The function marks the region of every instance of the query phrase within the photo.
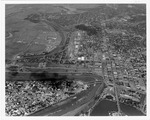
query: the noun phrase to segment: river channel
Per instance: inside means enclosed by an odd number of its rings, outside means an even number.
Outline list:
[[[105,100],[103,100],[96,105],[91,113],[91,116],[108,116],[109,114],[109,112],[113,111],[117,111],[117,107],[116,102]],[[129,116],[144,116],[144,114],[135,108],[128,105],[126,105],[122,103],[120,103],[120,105],[122,112]]]

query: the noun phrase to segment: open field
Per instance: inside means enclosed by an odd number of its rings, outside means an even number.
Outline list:
[[[7,7],[7,4],[6,6],[6,59],[12,60],[11,59],[16,55],[22,53],[22,54],[27,53],[31,53],[36,54],[40,53],[45,52],[48,43],[50,42],[47,40],[53,37],[58,38],[54,40],[56,41],[51,41],[51,43],[55,42],[54,44],[55,46],[59,44],[61,40],[59,33],[55,33],[55,30],[49,25],[43,22],[37,23],[33,23],[26,20],[25,19],[29,14],[34,13],[34,10],[32,9],[35,9],[36,12],[38,12],[38,4],[37,6],[35,5],[37,8],[31,8],[29,4],[29,8],[30,9],[26,10],[28,8],[24,7],[28,5],[23,5],[23,7],[16,5],[11,5]],[[52,13],[51,7],[51,9],[49,7],[49,9]],[[17,7],[19,7],[18,10],[17,12]],[[55,10],[54,10],[55,12],[57,11]],[[41,9],[42,11],[42,8]],[[59,42],[56,42],[57,41]]]

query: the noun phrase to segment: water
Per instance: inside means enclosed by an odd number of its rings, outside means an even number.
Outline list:
[[[119,110],[117,108],[116,102],[114,102],[106,100],[103,100],[97,104],[94,108],[91,114],[91,116],[106,116],[110,115],[107,113],[111,111],[115,111]],[[144,114],[135,108],[124,104],[120,103],[120,105],[122,112],[129,116],[143,116]]]

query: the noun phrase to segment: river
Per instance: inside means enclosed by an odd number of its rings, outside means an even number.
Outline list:
[[[117,111],[117,107],[116,102],[105,100],[103,100],[96,105],[91,113],[91,116],[107,116],[109,115],[108,112],[113,111]],[[144,116],[144,114],[135,108],[128,105],[126,105],[122,103],[120,103],[120,105],[122,112],[129,116]]]

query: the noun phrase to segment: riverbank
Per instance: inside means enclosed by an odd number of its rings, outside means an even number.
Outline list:
[[[100,101],[99,102],[94,108],[90,115],[93,116],[109,116],[109,112],[113,111],[117,111],[118,109],[117,110],[117,106],[115,102],[115,101],[104,100],[104,99]],[[120,103],[120,105],[122,112],[129,116],[144,116],[144,114],[140,111],[135,108],[128,105],[126,105],[122,103]]]

